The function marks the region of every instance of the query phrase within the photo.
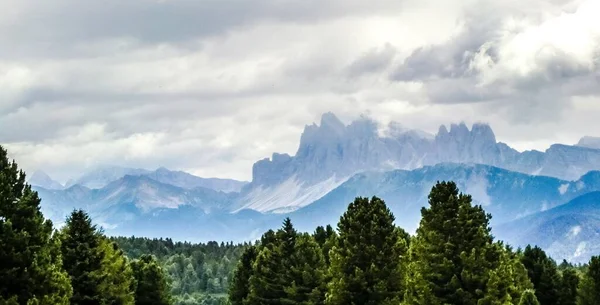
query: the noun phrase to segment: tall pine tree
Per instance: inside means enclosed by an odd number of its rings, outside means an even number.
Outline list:
[[[133,305],[135,301],[133,288],[134,284],[133,274],[128,260],[121,249],[117,245],[106,238],[102,237],[99,250],[103,252],[102,268],[99,270],[102,280],[99,287],[99,290],[105,304],[126,305]]]
[[[580,280],[576,270],[572,267],[568,267],[563,270],[562,275],[562,281],[560,287],[560,305],[577,305],[577,292],[579,285]]]
[[[540,303],[537,299],[533,290],[527,290],[523,292],[523,293],[518,304],[519,305],[540,305]]]
[[[560,300],[559,296],[560,292],[561,279],[555,261],[548,257],[542,249],[536,246],[535,247],[527,246],[524,251],[521,261],[528,271],[529,277],[534,286],[536,297],[541,304],[548,305],[559,305]]]
[[[168,282],[162,269],[154,257],[150,255],[143,255],[137,260],[132,262],[131,265],[135,280],[135,305],[172,305],[172,299]]]
[[[59,251],[55,251],[58,244],[52,237],[53,232],[52,223],[44,218],[40,210],[41,201],[37,193],[25,181],[25,173],[20,170],[15,162],[8,159],[7,151],[0,145],[0,303],[7,302],[18,304],[68,304],[72,291],[67,274],[63,270]]]
[[[357,304],[371,305],[380,304],[397,304],[401,301],[404,290],[404,279],[402,269],[402,264],[407,248],[408,241],[400,241],[405,235],[394,226],[394,217],[383,201],[375,196],[371,199],[358,197],[350,204],[346,212],[342,215],[338,224],[339,235],[336,244],[331,251],[330,281],[328,285],[326,304],[336,305]]]
[[[250,290],[249,285],[249,281],[252,274],[252,268],[257,256],[257,248],[254,246],[248,246],[244,251],[238,264],[236,269],[235,269],[231,284],[229,288],[229,299],[232,305],[243,305],[245,300],[247,300]]]
[[[105,301],[101,292],[101,287],[103,280],[102,273],[103,261],[105,260],[104,253],[101,249],[101,234],[93,224],[91,218],[83,210],[74,210],[67,219],[66,224],[61,233],[61,249],[63,261],[68,274],[69,274],[73,288],[73,294],[71,298],[71,304],[76,305],[101,304]]]
[[[470,195],[460,193],[454,182],[438,182],[432,189],[429,195],[429,206],[421,210],[422,217],[416,236],[411,240],[410,263],[408,268],[406,301],[410,304],[453,304],[476,305],[479,301],[492,303],[520,293],[524,287],[521,281],[508,277],[512,269],[518,270],[519,266],[503,257],[503,248],[494,244],[489,225],[490,215],[485,213],[481,206],[474,206]],[[503,287],[513,285],[516,291]]]

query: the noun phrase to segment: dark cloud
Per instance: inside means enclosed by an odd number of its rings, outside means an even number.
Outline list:
[[[346,69],[347,73],[350,78],[372,73],[382,72],[389,67],[397,53],[397,48],[388,43],[381,48],[374,48],[365,53],[351,63]]]

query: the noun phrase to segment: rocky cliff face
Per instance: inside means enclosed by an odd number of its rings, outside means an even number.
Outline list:
[[[534,151],[519,152],[502,143],[498,142],[493,131],[489,125],[481,123],[474,124],[470,130],[464,123],[440,127],[438,133],[434,136],[421,131],[403,128],[399,123],[391,123],[387,128],[386,134],[382,136],[376,121],[363,117],[345,126],[333,113],[326,113],[322,117],[319,125],[315,124],[306,126],[300,140],[300,145],[294,157],[284,154],[275,154],[269,159],[264,159],[253,165],[253,182],[244,188],[239,205],[240,209],[248,208],[264,212],[279,210],[286,211],[304,206],[319,198],[354,174],[365,171],[382,171],[396,169],[409,170],[419,168],[423,166],[449,162],[456,163],[473,163],[491,165],[527,174],[550,176],[574,181],[589,171],[600,169],[600,149],[580,146],[553,145],[546,152]]]

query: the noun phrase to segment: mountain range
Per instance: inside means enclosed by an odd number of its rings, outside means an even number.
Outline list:
[[[577,207],[569,217],[552,216],[554,212],[581,206],[594,206],[595,192],[600,192],[600,146],[597,138],[585,137],[576,145],[555,144],[545,151],[530,151],[520,152],[497,140],[490,126],[482,123],[474,124],[470,130],[464,123],[441,126],[435,135],[393,123],[383,127],[365,116],[345,126],[334,114],[325,113],[318,124],[307,125],[302,133],[298,150],[294,156],[277,153],[252,165],[252,182],[197,177],[188,173],[160,168],[154,171],[116,167],[104,167],[88,172],[63,186],[41,172],[34,174],[29,181],[41,195],[44,213],[59,224],[73,208],[85,208],[109,234],[157,236],[191,240],[245,240],[257,238],[266,230],[278,226],[284,217],[289,216],[300,230],[312,230],[316,225],[335,224],[349,203],[357,196],[379,196],[388,203],[399,225],[413,233],[418,224],[421,207],[427,204],[427,194],[437,180],[453,180],[478,203],[493,215],[492,222],[495,235],[516,245],[536,243],[549,249],[556,259],[585,260],[595,250],[590,246],[581,250],[582,243],[589,245],[599,242],[600,238],[592,233],[596,221]],[[581,221],[577,242],[564,241],[564,232],[558,230],[524,236],[512,232],[539,232],[551,222],[553,227],[573,228],[576,221]]]

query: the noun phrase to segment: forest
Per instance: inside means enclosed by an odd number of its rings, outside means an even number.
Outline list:
[[[319,226],[311,233],[298,232],[289,218],[284,219],[281,228],[265,232],[259,241],[243,244],[209,242],[200,244],[134,237],[106,237],[84,210],[74,210],[61,228],[56,228],[40,211],[41,200],[26,182],[24,173],[8,156],[7,151],[0,147],[0,305],[71,304],[170,304],[229,304],[233,305],[292,304],[411,304],[520,305],[531,304],[554,305],[600,305],[600,257],[592,257],[587,265],[574,266],[565,261],[558,264],[536,245],[517,250],[493,238],[489,224],[491,217],[480,205],[473,205],[471,195],[461,193],[453,181],[436,182],[429,195],[429,205],[421,210],[421,222],[414,236],[395,224],[393,215],[382,199],[376,197],[355,199],[340,218],[336,228]]]

